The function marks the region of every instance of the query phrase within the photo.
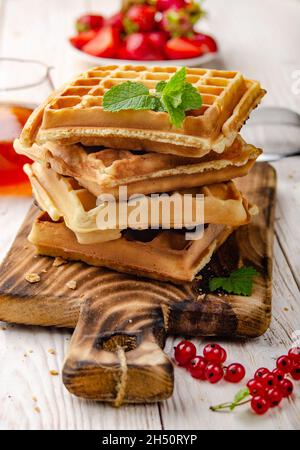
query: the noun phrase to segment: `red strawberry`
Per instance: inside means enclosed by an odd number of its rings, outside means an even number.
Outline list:
[[[184,8],[186,5],[186,1],[184,0],[157,0],[156,5],[157,10],[162,11],[164,11],[173,8],[173,9],[177,9]]]
[[[158,49],[152,47],[151,43],[148,38],[147,34],[139,33],[134,33],[126,37],[126,49],[128,56],[129,54],[129,59],[140,60],[160,60],[164,59],[162,52]]]
[[[156,25],[155,18],[156,10],[154,7],[145,5],[133,5],[128,11],[125,20],[132,24],[132,28],[136,27],[136,31],[145,32],[154,30]]]
[[[91,30],[98,31],[101,29],[104,23],[104,17],[100,15],[88,14],[80,17],[76,22],[76,28],[78,32],[79,33]]]
[[[189,39],[189,41],[200,48],[201,48],[202,52],[203,53],[216,52],[218,51],[218,47],[216,42],[211,36],[200,33],[196,33],[193,37]]]
[[[117,58],[120,59],[124,60],[128,60],[132,59],[132,58],[129,52],[128,52],[125,44],[122,44],[117,53]]]
[[[171,38],[166,44],[165,48],[165,52],[169,60],[170,59],[182,59],[193,58],[202,55],[202,50],[197,46],[192,43],[188,40],[184,38]]]
[[[69,40],[72,45],[77,48],[80,49],[86,44],[90,41],[96,36],[97,32],[93,30],[89,30],[91,31],[82,32],[70,38]]]
[[[120,42],[119,31],[109,26],[105,26],[98,32],[94,39],[89,42],[82,48],[85,52],[94,56],[112,58],[116,56]]]
[[[152,31],[154,32],[149,32],[147,35],[150,42],[153,47],[157,49],[162,50],[164,47],[167,41],[168,37],[167,33],[166,33],[162,31]]]
[[[123,26],[124,14],[121,12],[120,12],[106,19],[105,24],[107,26],[111,26],[120,30],[123,30]]]

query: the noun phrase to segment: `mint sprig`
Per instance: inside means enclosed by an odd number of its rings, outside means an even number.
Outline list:
[[[184,66],[174,74],[168,82],[164,81],[160,81],[156,86],[155,92],[150,92],[148,88],[141,83],[128,81],[115,86],[105,93],[103,100],[103,107],[105,111],[117,112],[123,110],[151,110],[161,112],[168,112],[171,122],[176,128],[180,128],[184,120],[186,111],[200,108],[202,105],[202,99],[201,95],[191,83],[186,82],[186,69]]]
[[[210,291],[215,291],[221,289],[229,293],[232,293],[238,295],[250,296],[252,294],[253,278],[259,274],[253,267],[243,267],[236,270],[229,275],[229,277],[215,277],[209,280],[209,287]]]

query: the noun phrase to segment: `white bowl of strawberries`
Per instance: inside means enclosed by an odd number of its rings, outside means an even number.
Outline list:
[[[77,19],[76,24],[77,34],[68,39],[72,49],[84,59],[92,64],[121,64],[132,63],[146,65],[174,65],[197,66],[205,64],[215,58],[218,53],[218,47],[214,38],[206,34],[200,33],[195,30],[195,26],[205,14],[203,10],[195,0],[124,0],[122,8],[117,14],[107,18],[97,14],[86,14]]]

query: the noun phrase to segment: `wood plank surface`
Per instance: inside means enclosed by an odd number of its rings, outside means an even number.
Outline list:
[[[0,428],[53,429],[158,429],[191,428],[226,429],[299,429],[299,389],[293,399],[259,419],[246,410],[229,414],[210,415],[207,406],[231,399],[238,387],[223,383],[215,387],[195,381],[179,368],[175,370],[176,383],[173,398],[159,406],[129,406],[117,411],[111,407],[75,399],[63,388],[58,376],[46,376],[49,369],[62,369],[59,364],[68,345],[69,332],[29,327],[4,325],[5,330],[0,329],[0,359],[5,362],[0,373]],[[209,13],[208,19],[200,29],[215,33],[219,40],[221,52],[220,59],[213,65],[219,68],[238,69],[262,81],[268,92],[263,104],[288,106],[300,112],[300,95],[293,91],[293,73],[300,68],[299,52],[298,48],[300,11],[299,0],[231,0],[230,5],[222,0],[209,0],[205,6]],[[274,367],[274,357],[285,352],[300,329],[300,301],[298,268],[300,264],[300,255],[296,247],[300,240],[300,228],[296,226],[290,227],[287,217],[296,224],[300,213],[299,195],[295,195],[299,185],[295,172],[300,164],[300,157],[274,163],[278,176],[278,191],[275,227],[276,233],[274,251],[273,290],[273,317],[270,329],[260,338],[243,342],[224,342],[229,354],[230,361],[240,361],[245,363],[249,377],[259,365]],[[53,72],[55,81],[60,84],[87,65],[72,56],[63,41],[71,32],[74,18],[83,11],[103,9],[108,12],[116,9],[119,1],[100,2],[96,0],[52,0],[48,2],[37,0],[0,0],[0,4],[5,4],[4,17],[0,17],[0,56],[35,56],[56,66]],[[0,258],[5,256],[24,217],[31,201],[11,198],[0,198]],[[173,345],[179,339],[168,338],[166,350],[171,357]],[[32,395],[37,395],[40,412],[36,411]],[[253,129],[250,142],[256,143],[257,132]],[[198,347],[207,341],[201,339],[194,339]],[[49,347],[56,350],[55,356],[48,353]],[[31,349],[33,353],[23,357]],[[55,35],[55,40],[47,37]]]

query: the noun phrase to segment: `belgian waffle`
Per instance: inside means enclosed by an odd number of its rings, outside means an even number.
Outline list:
[[[24,169],[28,175],[32,185],[33,192],[40,207],[47,212],[53,221],[57,221],[63,218],[67,227],[74,232],[79,243],[84,244],[89,244],[119,239],[121,235],[121,231],[124,227],[119,226],[119,218],[117,218],[117,228],[105,229],[99,229],[99,222],[97,218],[103,204],[96,205],[97,198],[86,189],[82,188],[74,179],[61,176],[51,169],[36,162],[31,166],[27,164]],[[235,184],[231,181],[178,192],[181,196],[186,193],[204,195],[204,222],[208,224],[220,224],[235,227],[249,222],[252,215],[255,211],[255,207],[249,206],[247,201],[236,188]],[[177,228],[176,215],[172,207],[170,221],[171,228]],[[151,214],[148,215],[147,222],[138,224],[140,229],[145,229],[149,228]],[[196,204],[193,200],[191,218],[195,217]],[[162,214],[159,215],[157,226],[163,226]],[[150,201],[150,197],[145,197],[146,201]]]
[[[34,144],[30,147],[24,147],[18,139],[15,143],[15,148],[18,153],[24,154],[33,160],[48,164],[57,172],[63,175],[74,177],[78,182],[96,196],[105,193],[110,193],[117,197],[119,186],[126,185],[128,190],[128,195],[135,194],[148,194],[156,192],[165,192],[226,181],[235,178],[246,175],[250,170],[261,151],[254,147],[245,143],[239,135],[231,146],[221,154],[212,151],[202,158],[190,158],[167,154],[134,152],[129,150],[104,149],[84,147],[80,145],[63,145],[51,142],[40,145]]]
[[[174,231],[158,231],[149,235],[149,231],[126,231],[123,237],[115,241],[83,245],[79,244],[73,232],[65,226],[64,222],[53,222],[46,213],[42,213],[35,221],[29,237],[30,242],[34,244],[38,254],[55,257],[59,256],[68,260],[79,260],[91,265],[107,267],[121,272],[130,273],[151,278],[182,283],[193,280],[195,276],[210,260],[213,254],[217,250],[233,231],[232,227],[221,225],[210,225],[205,229],[203,237],[196,241],[186,241],[182,233]]]
[[[66,144],[81,143],[89,146],[100,145],[120,149],[145,150],[194,157],[200,157],[212,150],[220,153],[234,141],[240,129],[249,116],[252,109],[256,107],[265,93],[258,82],[246,79],[240,72],[187,68],[187,81],[193,84],[202,95],[203,103],[201,109],[188,112],[181,129],[177,129],[172,126],[168,114],[164,112],[127,110],[118,112],[105,112],[102,106],[104,93],[113,86],[129,80],[142,83],[152,91],[158,82],[168,80],[179,69],[175,67],[151,67],[128,65],[122,66],[112,65],[93,68],[82,74],[55,92],[38,108],[34,112],[28,120],[21,135],[22,144],[29,147],[35,142],[42,143],[53,141]]]

